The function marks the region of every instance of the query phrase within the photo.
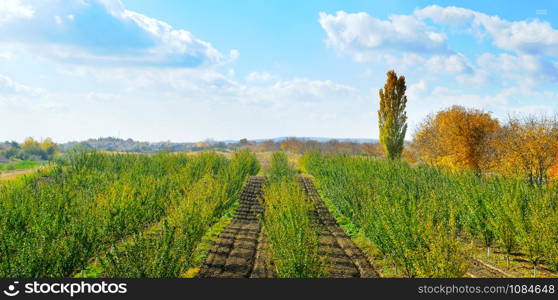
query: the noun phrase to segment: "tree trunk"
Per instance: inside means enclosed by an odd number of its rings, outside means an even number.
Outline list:
[[[536,278],[537,276],[537,266],[538,265],[534,264],[533,273],[533,278]]]

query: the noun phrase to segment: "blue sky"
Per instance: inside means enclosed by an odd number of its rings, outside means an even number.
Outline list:
[[[558,110],[558,1],[292,1],[66,0],[1,0],[0,5],[0,129],[0,140],[22,140],[29,135],[38,138],[50,137],[59,142],[105,136],[114,136],[151,141],[196,141],[208,138],[221,139],[259,138],[282,136],[315,136],[363,138],[377,138],[378,89],[383,86],[386,70],[394,69],[407,80],[409,126],[411,130],[428,114],[456,104],[483,109],[504,120],[509,114],[554,113]]]

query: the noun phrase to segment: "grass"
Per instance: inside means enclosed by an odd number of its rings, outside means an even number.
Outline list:
[[[22,170],[33,169],[38,167],[44,164],[46,162],[40,161],[31,161],[19,160],[15,160],[7,163],[0,163],[0,171],[9,171]]]
[[[325,265],[318,252],[319,244],[318,226],[313,223],[311,215],[314,208],[294,176],[295,172],[290,166],[286,155],[282,153],[274,153],[269,171],[269,184],[264,187],[265,211],[263,220],[264,230],[270,243],[270,251],[276,275],[281,278],[308,278],[325,277]]]

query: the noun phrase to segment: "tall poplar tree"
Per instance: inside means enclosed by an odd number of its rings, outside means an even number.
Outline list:
[[[405,95],[406,87],[404,76],[397,77],[396,72],[392,70],[387,73],[387,81],[383,89],[379,89],[380,103],[380,107],[378,111],[378,117],[380,136],[380,143],[383,147],[387,158],[392,159],[400,159],[402,153],[404,148],[404,139],[406,134],[407,126],[406,106],[407,100]]]

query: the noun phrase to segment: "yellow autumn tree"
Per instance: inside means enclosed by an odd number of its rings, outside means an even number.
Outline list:
[[[39,149],[40,147],[40,143],[32,138],[33,137],[29,137],[27,138],[26,138],[21,146],[24,149],[29,149],[34,148]]]
[[[46,138],[46,139],[42,141],[39,145],[39,148],[43,151],[49,156],[52,156],[57,150],[57,145],[53,142],[51,138]]]
[[[469,169],[477,173],[482,172],[486,165],[486,155],[491,151],[491,147],[489,143],[491,136],[496,133],[499,128],[499,122],[488,113],[475,109],[469,109],[459,106],[454,106],[450,108],[439,112],[435,115],[428,116],[418,128],[413,138],[412,148],[414,152],[421,161],[430,164],[448,167],[452,169]]]
[[[524,117],[512,117],[508,121],[498,132],[493,139],[494,154],[493,163],[494,169],[500,173],[511,175],[516,175],[527,178],[533,184],[541,184],[547,181],[549,171],[555,162],[556,153],[558,153],[558,121],[555,117],[541,116],[528,116]]]
[[[548,171],[548,174],[549,178],[556,180],[558,179],[558,153],[557,153],[555,158],[553,166],[550,167]]]

